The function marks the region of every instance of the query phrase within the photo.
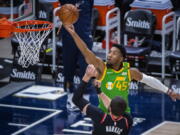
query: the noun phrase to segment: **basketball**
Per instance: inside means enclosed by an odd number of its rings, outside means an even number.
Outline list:
[[[71,4],[66,4],[64,5],[60,8],[61,9],[56,12],[57,17],[58,15],[59,17],[62,22],[62,23],[68,25],[66,24],[70,25],[68,24],[73,24],[78,20],[79,16],[79,11],[77,7]]]

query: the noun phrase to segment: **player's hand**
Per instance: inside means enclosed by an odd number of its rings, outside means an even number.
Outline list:
[[[66,30],[72,35],[75,34],[75,30],[73,25],[67,25],[65,24],[63,25]]]
[[[94,65],[90,64],[87,66],[87,67],[85,75],[91,78],[92,77],[96,77],[97,75],[97,71]]]
[[[85,74],[83,78],[83,80],[87,82],[88,81],[93,77],[97,77],[98,72],[97,71],[95,67],[93,67],[95,66],[91,64],[87,66]]]
[[[180,94],[174,92],[173,90],[169,89],[167,94],[170,96],[173,101],[176,101],[177,99],[180,100]]]
[[[101,94],[101,88],[100,90],[101,82],[99,80],[95,80],[94,83],[96,90],[96,91],[98,95]]]
[[[101,82],[95,79],[94,81],[94,85],[96,88],[100,88],[101,84]]]

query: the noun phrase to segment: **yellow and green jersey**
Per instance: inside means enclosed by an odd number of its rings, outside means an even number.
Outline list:
[[[127,62],[123,62],[123,67],[118,71],[113,70],[115,69],[105,67],[105,69],[102,77],[100,81],[101,81],[101,91],[107,96],[111,99],[112,99],[116,96],[120,96],[126,101],[128,105],[128,94],[130,82],[131,81],[129,67],[129,63]],[[108,111],[106,107],[104,105],[101,99],[99,97],[99,108],[101,108],[104,112],[108,113]],[[126,112],[130,112],[129,104],[126,111]]]

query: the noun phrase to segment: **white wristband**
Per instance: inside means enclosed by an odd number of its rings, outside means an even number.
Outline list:
[[[144,83],[149,86],[153,88],[161,91],[162,92],[167,93],[168,91],[168,87],[166,86],[157,79],[153,77],[147,75],[143,73],[142,81],[141,79],[140,82]]]

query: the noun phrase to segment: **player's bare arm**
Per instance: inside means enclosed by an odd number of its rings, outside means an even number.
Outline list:
[[[102,83],[97,80],[95,80],[94,85],[95,85],[98,96],[103,102],[104,105],[107,109],[109,107],[111,100],[111,99],[102,92],[101,92],[100,88],[101,84]]]
[[[98,74],[98,73],[94,65],[90,64],[91,65],[88,65],[85,73],[82,79],[84,82],[88,83],[89,81],[92,77],[96,77]],[[89,104],[88,104],[85,106],[84,107],[82,111],[85,115],[86,113],[86,111]]]
[[[99,94],[98,95],[101,99],[103,102],[103,103],[107,109],[110,105],[111,101],[111,99],[103,93],[102,92]]]
[[[70,33],[76,44],[79,49],[85,58],[86,62],[89,64],[93,64],[97,69],[100,73],[99,75],[100,77],[103,72],[105,67],[104,61],[103,63],[103,60],[98,57],[90,50],[88,48],[86,44],[79,36],[76,32],[75,33],[74,26],[72,25],[64,25],[64,26],[69,33]]]
[[[162,83],[157,79],[151,76],[149,76],[141,72],[137,69],[135,68],[131,68],[130,71],[131,79],[134,80],[139,81],[146,84],[147,85],[153,88],[169,95],[173,100],[178,99],[179,99],[179,95],[178,94],[174,92]]]

